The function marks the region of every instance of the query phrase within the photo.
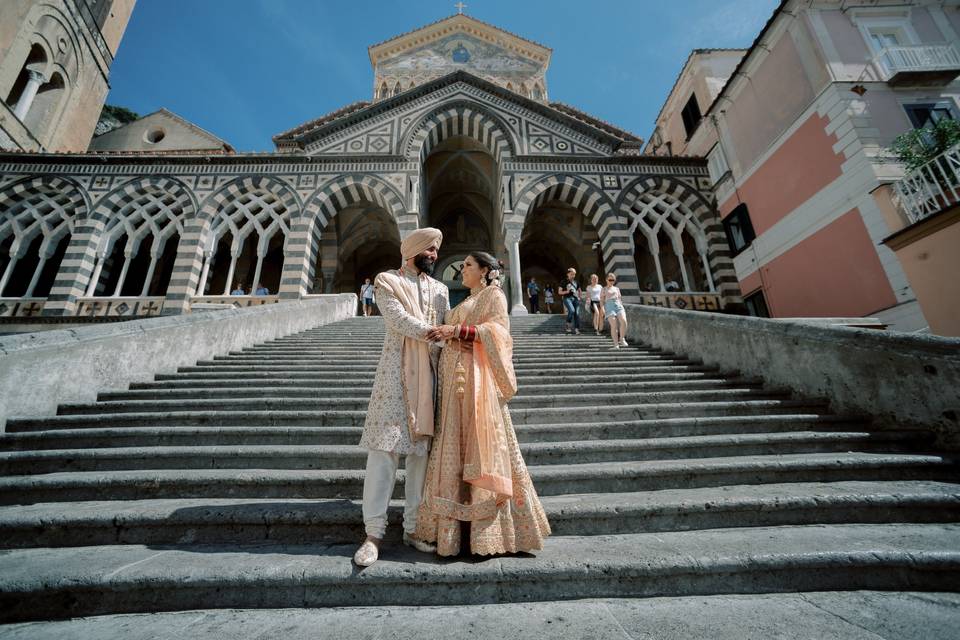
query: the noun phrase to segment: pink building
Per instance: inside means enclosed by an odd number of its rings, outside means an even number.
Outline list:
[[[942,218],[927,235],[903,230],[922,221],[910,213],[897,189],[904,177],[902,165],[891,160],[887,148],[896,135],[944,118],[960,118],[960,50],[960,0],[917,0],[884,6],[869,0],[783,0],[748,50],[696,50],[690,55],[661,111],[646,150],[647,154],[705,156],[746,305],[752,314],[779,317],[875,317],[897,330],[960,335],[957,283],[960,266],[949,243],[960,228],[944,211],[930,211]],[[903,236],[941,235],[924,240],[925,259],[904,250]],[[892,236],[900,237],[901,242],[883,243]]]

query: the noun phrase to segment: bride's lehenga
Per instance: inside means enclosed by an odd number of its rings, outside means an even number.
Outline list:
[[[505,296],[497,286],[475,291],[448,315],[447,324],[476,326],[477,338],[473,343],[450,340],[440,355],[437,424],[430,456],[416,534],[422,540],[436,543],[439,556],[457,555],[460,551],[462,524],[469,526],[470,552],[483,556],[541,549],[550,527],[521,455],[507,406],[517,387],[512,362],[512,344]]]

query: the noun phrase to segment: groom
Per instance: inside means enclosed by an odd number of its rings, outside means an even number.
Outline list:
[[[406,474],[403,542],[423,552],[434,552],[436,547],[415,539],[416,520],[426,473],[430,440],[433,434],[436,370],[440,346],[427,341],[427,333],[442,322],[449,307],[448,287],[431,277],[442,240],[442,232],[433,228],[424,228],[413,232],[401,243],[402,265],[400,269],[381,273],[375,278],[375,295],[386,326],[386,333],[381,357],[376,374],[360,445],[368,450],[363,493],[363,516],[367,538],[354,555],[354,562],[361,567],[371,566],[379,558],[379,548],[385,533],[389,501],[393,492],[400,455],[404,455]]]

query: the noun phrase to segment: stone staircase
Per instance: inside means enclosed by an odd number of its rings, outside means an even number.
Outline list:
[[[101,393],[96,403],[62,404],[56,417],[11,419],[0,439],[0,621],[7,623],[134,612],[365,606],[390,607],[568,601],[573,599],[671,597],[870,589],[885,591],[957,591],[960,584],[960,490],[955,459],[931,450],[926,432],[871,429],[869,416],[833,416],[826,403],[764,386],[763,381],[715,369],[690,358],[638,346],[613,351],[607,336],[564,336],[557,315],[514,319],[515,357],[520,393],[510,404],[519,441],[555,533],[542,553],[490,559],[467,557],[443,561],[398,545],[385,546],[381,562],[361,573],[349,560],[362,535],[359,502],[365,453],[357,447],[383,334],[381,318],[354,318],[204,361],[124,390]],[[399,518],[399,501],[390,508],[394,526]]]

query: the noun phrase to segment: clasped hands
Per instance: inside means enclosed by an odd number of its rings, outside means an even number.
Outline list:
[[[453,325],[438,325],[429,330],[426,336],[427,341],[434,342],[438,342],[448,340],[454,338],[456,335],[457,327]]]

